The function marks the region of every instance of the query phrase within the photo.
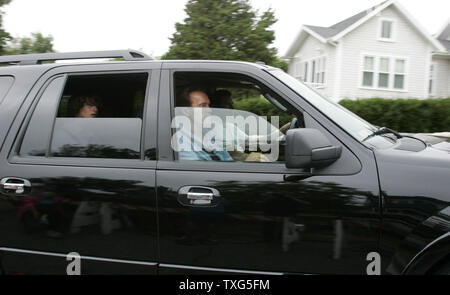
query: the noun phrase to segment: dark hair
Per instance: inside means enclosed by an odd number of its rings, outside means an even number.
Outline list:
[[[230,91],[224,89],[220,89],[215,92],[213,96],[213,107],[224,108],[231,108],[232,110],[233,106],[232,95]]]
[[[207,94],[206,90],[203,87],[199,86],[190,86],[192,87],[187,87],[182,91],[181,95],[177,101],[177,106],[183,107],[187,107],[191,106],[191,102],[189,98],[190,93],[198,91]]]
[[[85,95],[81,96],[76,96],[70,99],[68,105],[68,112],[69,116],[74,117],[76,117],[80,111],[82,107],[86,104],[92,106],[97,106],[98,108],[101,107],[101,102],[99,97],[95,95]]]

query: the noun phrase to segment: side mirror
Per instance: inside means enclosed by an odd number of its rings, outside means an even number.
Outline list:
[[[287,131],[286,138],[285,155],[287,168],[318,168],[328,166],[341,157],[342,147],[338,146],[333,146],[329,141],[319,130],[313,129],[302,128],[300,129],[292,129]]]

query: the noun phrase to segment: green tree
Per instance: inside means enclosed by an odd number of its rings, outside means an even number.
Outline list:
[[[270,65],[287,68],[277,56],[277,50],[269,45],[275,40],[274,31],[269,29],[276,21],[273,10],[269,9],[260,16],[252,8],[248,0],[189,0],[185,8],[187,16],[183,23],[175,23],[176,31],[170,40],[172,44],[169,50],[161,59],[200,59],[223,60],[260,61]]]
[[[31,37],[15,38],[11,40],[4,50],[6,54],[22,54],[39,53],[54,52],[53,47],[53,38],[51,35],[47,36],[44,36],[40,33],[32,33]]]
[[[11,38],[10,34],[3,29],[3,11],[0,10],[0,55],[4,54],[4,51],[7,41],[11,40]],[[12,1],[10,0],[0,0],[0,7],[10,3]]]

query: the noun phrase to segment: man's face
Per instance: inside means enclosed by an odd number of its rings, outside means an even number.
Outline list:
[[[77,117],[86,118],[94,118],[96,117],[98,113],[98,109],[97,106],[93,105],[90,105],[85,103],[81,109],[80,110]]]
[[[191,105],[190,104],[191,107],[210,108],[210,101],[208,97],[204,92],[200,91],[194,91],[189,94],[189,98]]]

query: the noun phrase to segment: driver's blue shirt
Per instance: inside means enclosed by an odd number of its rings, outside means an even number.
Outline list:
[[[181,160],[204,161],[212,161],[216,160],[225,161],[233,161],[233,159],[228,152],[225,147],[221,150],[215,149],[208,153],[203,148],[201,139],[197,139],[193,133],[182,128],[176,133],[178,136],[176,139],[178,144],[182,144],[186,139],[189,144],[190,150],[182,150],[178,151],[178,159]],[[217,157],[217,159],[213,159],[213,157]]]
[[[203,151],[182,151],[178,152],[179,161],[180,160],[188,160],[209,161],[213,161],[212,157],[206,152],[202,150]],[[229,154],[227,151],[215,151],[215,150],[211,153],[218,157],[221,161],[233,161],[233,159]]]

